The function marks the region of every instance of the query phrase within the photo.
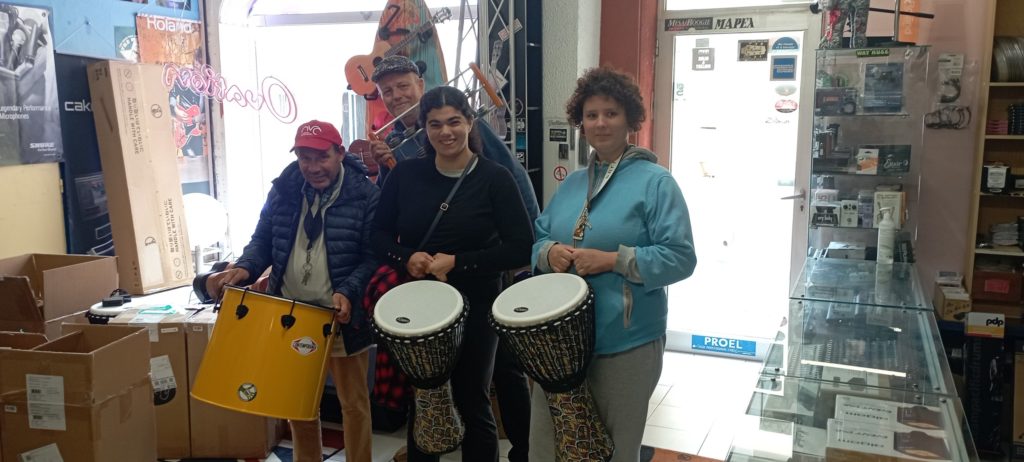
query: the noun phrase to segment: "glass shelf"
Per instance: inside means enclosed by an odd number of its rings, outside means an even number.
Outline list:
[[[872,306],[882,306],[930,310],[925,298],[913,264],[903,263],[895,263],[891,265],[878,265],[873,261],[851,260],[828,258],[808,258],[791,292],[790,298],[800,300],[847,303]]]
[[[815,117],[825,119],[841,119],[846,118],[846,119],[883,117],[904,118],[909,118],[911,114],[904,112],[899,112],[895,113],[867,113],[845,114],[834,114],[822,115],[816,114]]]
[[[955,386],[944,356],[938,327],[931,312],[922,310],[825,302],[792,300],[787,323],[781,327],[775,341],[769,345],[763,370],[764,375],[803,378],[838,383],[858,383],[870,386],[922,393],[955,394]]]
[[[727,461],[823,461],[833,457],[837,460],[881,460],[887,455],[915,460],[930,454],[927,460],[944,461],[977,461],[977,452],[965,422],[962,404],[956,397],[934,394],[919,394],[907,391],[776,376],[761,376],[746,413],[733,424],[735,433]],[[846,437],[858,437],[863,434],[873,434],[879,439],[855,449],[858,445],[840,441],[836,436],[840,429],[847,430]],[[885,455],[885,440],[894,452]]]
[[[906,177],[903,175],[893,175],[871,174],[861,174],[851,170],[832,170],[816,168],[812,170],[812,174],[818,176],[850,176],[860,178],[867,178],[869,179],[874,178],[888,180],[898,180]]]
[[[866,227],[858,226],[854,227],[836,226],[824,225],[816,224],[812,224],[811,227],[812,229],[823,228],[835,229],[848,230],[873,230],[877,232],[878,228]]]
[[[819,201],[810,201],[813,208],[818,202],[835,203],[835,199],[856,200],[856,220],[867,228],[881,220],[883,207],[892,208],[901,231],[909,232],[911,244],[916,240],[920,184],[926,155],[923,120],[925,114],[931,111],[932,100],[928,99],[929,47],[892,47],[872,49],[872,54],[865,56],[860,49],[825,49],[816,51],[813,111],[811,130],[811,196]],[[829,248],[833,242],[851,243],[846,236],[835,234],[820,212],[808,215],[808,254]],[[857,244],[875,246],[877,239],[864,232],[853,237]],[[853,204],[846,210],[855,210]]]

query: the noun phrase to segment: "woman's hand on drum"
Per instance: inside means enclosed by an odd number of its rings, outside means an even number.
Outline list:
[[[442,253],[438,253],[433,256],[433,262],[429,265],[428,272],[436,277],[439,281],[446,282],[447,280],[447,273],[453,269],[455,265],[455,256]]]
[[[593,249],[573,249],[573,262],[576,272],[580,276],[586,276],[611,271],[614,267],[617,257],[617,252],[609,252]]]
[[[548,261],[549,265],[556,273],[566,273],[573,263],[575,249],[564,244],[556,244],[550,248],[548,254]]]
[[[434,259],[434,257],[425,252],[415,252],[410,258],[406,265],[406,269],[411,276],[418,279],[424,278],[429,271],[429,268]]]
[[[352,307],[351,303],[346,296],[340,293],[333,293],[333,307],[336,312],[335,318],[338,323],[345,324],[349,323],[351,319],[351,313]]]
[[[219,300],[224,286],[227,285],[236,285],[251,278],[249,272],[243,268],[235,267],[209,276],[206,282],[207,293],[215,300]]]

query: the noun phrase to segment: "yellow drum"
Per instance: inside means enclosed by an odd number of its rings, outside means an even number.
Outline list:
[[[326,365],[334,340],[335,310],[229,286],[225,290],[214,330],[190,393],[196,399],[218,406],[247,413],[292,420],[311,420],[318,417],[319,404],[326,379]]]

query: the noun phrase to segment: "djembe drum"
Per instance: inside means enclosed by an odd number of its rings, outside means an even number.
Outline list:
[[[557,273],[536,276],[513,285],[501,293],[495,300],[489,320],[501,339],[512,352],[523,371],[542,387],[545,393],[553,421],[558,462],[583,461],[609,461],[614,451],[614,444],[598,414],[586,380],[586,373],[592,357],[595,341],[594,306],[593,293],[583,279],[573,274]]]
[[[427,454],[442,454],[454,451],[461,444],[465,430],[460,416],[454,405],[449,379],[458,359],[469,309],[458,289],[442,282],[421,280],[407,283],[391,289],[378,300],[373,315],[375,334],[412,383],[415,399],[415,419],[413,425],[413,439],[419,449]]]

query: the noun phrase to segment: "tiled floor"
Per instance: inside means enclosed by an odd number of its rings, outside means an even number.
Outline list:
[[[661,380],[649,404],[648,422],[644,438],[645,445],[723,460],[732,440],[732,423],[745,411],[761,362],[744,361],[715,357],[670,352],[666,354]],[[388,462],[396,450],[404,444],[405,428],[391,434],[375,433],[373,442],[374,462]],[[459,451],[443,456],[441,461],[462,461]],[[500,440],[500,454],[507,454],[509,447],[508,440]],[[346,461],[344,451],[332,456],[328,461]],[[266,462],[280,462],[279,458],[272,456]],[[288,447],[288,442],[283,442],[282,446]]]

